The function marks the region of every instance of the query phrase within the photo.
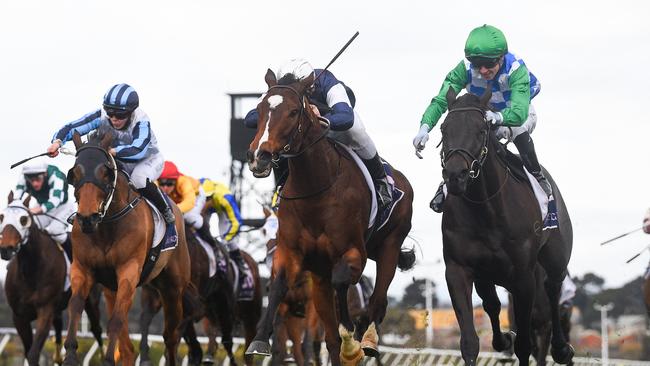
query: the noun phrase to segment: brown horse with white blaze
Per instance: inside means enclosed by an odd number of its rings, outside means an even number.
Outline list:
[[[69,309],[69,326],[65,346],[66,350],[65,365],[78,365],[76,333],[83,303],[94,282],[104,284],[109,316],[108,329],[108,346],[104,364],[115,365],[114,356],[118,340],[121,360],[124,365],[133,365],[135,361],[133,346],[129,337],[127,316],[133,300],[136,288],[140,284],[150,283],[158,290],[163,301],[165,324],[163,335],[166,347],[166,359],[169,365],[175,365],[183,315],[182,299],[190,282],[190,264],[182,216],[177,207],[172,205],[176,216],[176,227],[178,234],[178,244],[175,249],[161,252],[149,275],[141,280],[141,274],[153,241],[154,225],[151,209],[129,183],[128,175],[119,172],[114,158],[108,153],[113,137],[110,133],[91,137],[88,143],[82,144],[79,134],[75,133],[73,140],[77,149],[77,156],[74,167],[68,172],[68,180],[75,188],[75,197],[78,203],[78,212],[74,220],[72,239],[74,249],[71,276],[72,296]]]
[[[368,355],[378,356],[377,334],[374,326],[379,326],[385,315],[387,303],[386,293],[398,265],[403,269],[410,268],[414,260],[413,252],[401,252],[401,246],[411,227],[413,191],[408,181],[398,170],[392,170],[397,187],[404,191],[404,197],[395,207],[388,223],[366,239],[370,217],[372,194],[361,171],[344,149],[326,138],[329,131],[329,123],[314,114],[308,104],[307,91],[315,81],[313,75],[301,81],[284,77],[279,82],[269,69],[265,78],[269,90],[257,107],[259,115],[257,133],[250,146],[249,155],[250,170],[258,177],[269,176],[273,162],[282,156],[288,159],[289,175],[282,192],[282,199],[278,212],[279,228],[277,236],[278,245],[273,261],[274,280],[271,285],[267,311],[259,323],[255,340],[247,350],[249,354],[271,354],[268,340],[272,330],[272,321],[288,289],[293,287],[301,271],[310,271],[313,276],[313,301],[325,328],[327,347],[334,365],[359,363],[363,356],[358,343],[349,338],[354,328],[347,306],[348,287],[358,282],[368,258],[376,260],[378,277],[369,305],[369,319],[371,323],[364,335],[361,346]],[[343,348],[337,330],[340,321],[340,333],[344,340]],[[339,315],[336,311],[334,291],[338,302]]]

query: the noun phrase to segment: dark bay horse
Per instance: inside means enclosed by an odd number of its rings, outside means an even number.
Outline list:
[[[72,231],[73,255],[71,274],[72,295],[69,310],[70,321],[65,346],[66,350],[65,365],[78,365],[76,332],[83,304],[94,282],[104,285],[109,316],[108,329],[108,345],[104,364],[115,365],[115,354],[118,338],[122,364],[133,365],[135,360],[133,346],[129,337],[127,313],[131,307],[136,288],[141,282],[141,274],[153,240],[153,219],[151,209],[129,183],[127,175],[120,172],[113,157],[108,153],[113,137],[110,133],[92,135],[87,144],[82,143],[80,135],[75,133],[73,138],[77,151],[75,164],[68,174],[68,180],[75,188],[75,197],[78,203],[78,212],[75,218]],[[169,365],[175,365],[182,321],[188,318],[183,313],[183,295],[189,296],[190,264],[181,211],[172,204],[176,218],[176,227],[178,234],[178,246],[174,249],[161,252],[149,275],[142,279],[142,284],[151,283],[161,295],[165,318],[163,335],[166,348],[166,359]]]
[[[444,259],[446,264],[446,280],[461,332],[460,347],[465,364],[475,366],[479,350],[479,341],[473,322],[471,293],[473,283],[484,303],[497,304],[495,285],[504,286],[513,296],[516,326],[519,331],[513,347],[521,365],[528,365],[531,348],[531,316],[536,289],[535,267],[539,262],[548,275],[543,285],[550,304],[558,304],[562,282],[567,273],[566,269],[572,249],[572,228],[567,210],[559,190],[547,172],[546,176],[552,184],[558,211],[559,229],[542,230],[543,219],[536,199],[528,182],[516,180],[510,169],[498,155],[504,148],[498,141],[485,118],[491,91],[486,92],[481,98],[471,94],[466,94],[457,99],[452,87],[446,96],[450,111],[441,127],[443,175],[449,194],[445,203],[442,221]],[[575,353],[562,334],[557,306],[552,306],[552,356],[557,363],[567,364]],[[493,345],[498,350],[506,349],[509,342],[508,337],[500,331],[498,320],[500,305],[486,308],[493,325]]]
[[[235,273],[232,264],[228,261],[227,268],[228,273],[225,277],[218,274],[216,278],[210,278],[209,258],[188,225],[186,225],[187,241],[191,264],[191,281],[198,290],[202,305],[202,311],[193,314],[196,321],[204,317],[208,320],[204,325],[209,338],[208,348],[204,358],[201,360],[203,353],[192,324],[188,324],[184,332],[183,336],[189,348],[188,364],[193,365],[214,363],[214,355],[217,349],[216,336],[213,332],[218,327],[221,331],[221,339],[232,366],[236,365],[235,357],[232,349],[233,345],[233,331],[238,317],[243,323],[246,341],[245,346],[249,345],[255,334],[255,327],[261,315],[262,297],[260,280],[256,262],[249,254],[242,250],[242,256],[247,263],[253,274],[255,290],[253,299],[249,301],[237,301],[234,292]],[[149,347],[147,343],[148,329],[154,316],[160,310],[162,303],[159,294],[150,286],[142,286],[140,328],[142,335],[142,340],[140,344],[140,365],[151,364],[149,358]],[[253,360],[250,356],[245,358],[246,365],[252,365]],[[226,252],[222,253],[228,258]]]
[[[61,356],[62,334],[62,312],[67,306],[70,295],[70,291],[64,291],[66,279],[66,262],[63,251],[48,234],[38,228],[34,218],[28,209],[30,199],[29,195],[24,201],[14,200],[13,191],[8,196],[8,206],[0,215],[1,236],[0,249],[2,259],[9,260],[4,286],[8,303],[11,308],[14,325],[22,341],[25,355],[29,365],[38,365],[40,353],[49,334],[50,327],[54,326],[56,344],[54,362],[60,365],[63,361]],[[101,348],[102,344],[99,307],[100,291],[94,291],[84,305],[89,318],[92,332]],[[36,321],[36,330],[34,335],[31,325],[31,321]]]
[[[397,204],[388,223],[366,240],[372,196],[362,173],[354,162],[339,146],[325,138],[329,130],[329,124],[315,115],[309,106],[306,92],[314,82],[313,75],[301,81],[282,79],[278,82],[274,73],[269,69],[265,78],[269,90],[257,107],[259,115],[257,131],[248,151],[249,167],[256,177],[269,176],[274,161],[282,155],[288,159],[289,175],[284,187],[278,213],[279,229],[277,236],[278,245],[273,262],[274,279],[271,283],[268,308],[258,326],[255,340],[247,350],[248,354],[270,355],[269,339],[275,314],[288,289],[293,287],[299,274],[305,270],[312,272],[314,305],[324,325],[326,344],[334,365],[341,365],[340,354],[346,364],[356,364],[364,357],[357,342],[350,347],[344,344],[346,350],[353,350],[355,354],[341,354],[341,339],[336,329],[341,322],[340,332],[346,341],[352,341],[349,336],[354,327],[347,308],[347,292],[349,286],[358,282],[368,257],[376,261],[378,277],[369,305],[370,323],[361,343],[366,354],[378,356],[378,339],[376,329],[384,318],[387,304],[386,293],[398,265],[403,269],[410,268],[414,261],[413,252],[401,252],[401,246],[411,227],[413,191],[408,181],[398,170],[393,170],[396,185],[405,192],[403,199]],[[336,291],[340,314],[336,312],[334,291]]]

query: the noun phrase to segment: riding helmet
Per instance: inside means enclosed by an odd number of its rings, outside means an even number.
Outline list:
[[[182,175],[179,171],[177,167],[173,162],[169,161],[165,161],[163,171],[159,178],[160,179],[177,179]]]
[[[48,167],[47,163],[40,161],[42,162],[36,162],[25,164],[21,172],[25,175],[33,175],[37,174],[46,173],[48,168]]]
[[[506,39],[502,31],[495,27],[490,25],[484,24],[483,26],[473,29],[470,33],[467,39],[464,50],[466,58],[478,57],[491,58],[496,58],[501,56],[508,52],[508,47]]]
[[[139,105],[139,98],[137,93],[134,88],[127,84],[121,83],[123,84],[117,84],[111,87],[104,96],[103,105],[104,109],[125,111],[126,112],[133,112]]]
[[[297,80],[303,80],[309,76],[314,74],[314,69],[310,63],[304,59],[299,58],[295,58],[288,61],[283,64],[278,70],[277,75],[277,79],[281,79],[284,75],[290,74],[294,75]]]

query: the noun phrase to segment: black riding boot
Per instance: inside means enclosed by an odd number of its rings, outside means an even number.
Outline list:
[[[168,204],[163,195],[163,194],[156,185],[147,179],[145,187],[138,189],[139,193],[143,195],[147,199],[153,203],[156,208],[160,211],[164,218],[165,222],[169,225],[173,225],[175,222],[175,216],[172,209]]]
[[[247,270],[247,267],[243,257],[240,250],[238,249],[234,249],[236,250],[229,250],[229,255],[232,260],[237,264],[239,272],[239,278],[243,278]]]
[[[533,141],[528,132],[524,132],[515,138],[513,142],[517,148],[523,163],[528,172],[535,177],[540,184],[542,188],[549,197],[552,195],[552,187],[544,175],[536,155]]]
[[[385,207],[389,207],[392,201],[392,188],[389,182],[380,157],[377,153],[373,158],[368,160],[362,159],[370,174],[374,182],[379,198],[380,211]]]
[[[63,249],[67,255],[70,262],[71,264],[73,259],[72,254],[72,250],[71,235],[72,234],[68,233],[66,239],[61,245]]]
[[[210,232],[208,223],[205,220],[201,228],[196,230],[197,235],[204,241],[210,245],[213,249],[213,250],[217,250],[218,249],[217,244],[218,246],[217,242]]]
[[[445,198],[443,189],[444,185],[443,181],[439,186],[433,198],[430,203],[430,207],[434,212],[441,213],[443,212],[443,206]]]

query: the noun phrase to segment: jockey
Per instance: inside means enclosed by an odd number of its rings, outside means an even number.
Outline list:
[[[164,159],[158,148],[157,140],[150,126],[149,116],[139,107],[139,98],[137,92],[130,86],[126,84],[118,84],[111,87],[104,96],[103,107],[67,124],[54,134],[51,145],[47,150],[50,156],[54,157],[58,155],[60,147],[72,138],[74,132],[84,135],[96,129],[107,129],[113,133],[114,138],[112,147],[109,153],[122,163],[124,170],[129,173],[132,182],[141,194],[155,205],[158,210],[162,213],[171,236],[175,236],[175,218],[172,210],[158,188],[153,182],[158,178],[163,169]]]
[[[219,227],[220,237],[227,248],[230,257],[237,263],[240,275],[247,271],[245,262],[241,254],[237,238],[242,222],[240,211],[234,197],[227,186],[221,183],[213,181],[207,178],[201,178],[200,182],[207,198],[205,204],[202,208],[202,212],[207,219],[211,214],[216,213],[219,220]],[[207,220],[205,226],[208,227]]]
[[[194,178],[180,173],[176,165],[170,161],[165,161],[163,170],[157,182],[161,190],[169,196],[178,206],[183,215],[185,223],[194,228],[198,236],[212,247],[216,249],[217,243],[211,234],[208,226],[201,214],[201,211],[206,201],[206,196],[199,181]]]
[[[413,140],[414,147],[418,150],[423,150],[429,137],[428,133],[436,124],[441,116],[447,110],[446,93],[451,86],[457,94],[464,88],[475,95],[482,95],[488,86],[493,90],[490,102],[493,109],[487,111],[485,117],[489,122],[501,126],[496,129],[496,137],[514,143],[526,168],[538,181],[549,198],[552,193],[551,185],[545,177],[537,158],[533,142],[530,136],[536,126],[537,115],[530,101],[540,92],[540,84],[536,77],[530,72],[522,59],[509,52],[505,35],[498,29],[489,25],[484,25],[471,31],[465,45],[465,58],[453,70],[448,73],[437,96],[433,98],[422,118],[419,131]],[[431,202],[431,208],[436,212],[441,212],[444,199],[442,183]]]
[[[57,242],[62,245],[72,260],[70,238],[67,229],[68,225],[66,219],[75,212],[75,204],[69,199],[68,192],[68,186],[66,175],[53,165],[49,165],[43,162],[34,162],[28,164],[23,167],[21,175],[16,186],[16,193],[15,197],[22,199],[25,194],[30,195],[35,198],[39,205],[28,209],[32,214],[37,216],[37,220],[41,228],[45,231]]]
[[[374,143],[367,133],[359,115],[354,109],[355,99],[353,92],[342,82],[337,79],[331,72],[313,68],[310,63],[303,59],[292,59],[283,65],[277,72],[277,79],[279,80],[289,75],[298,80],[303,80],[311,75],[320,76],[308,92],[308,96],[312,109],[316,115],[322,116],[330,122],[331,130],[328,136],[333,139],[348,146],[357,153],[364,163],[373,179],[376,189],[379,194],[380,204],[382,208],[389,206],[392,200],[392,188],[388,180],[381,160]],[[257,128],[258,115],[257,110],[253,108],[246,116],[244,122],[247,127]]]

